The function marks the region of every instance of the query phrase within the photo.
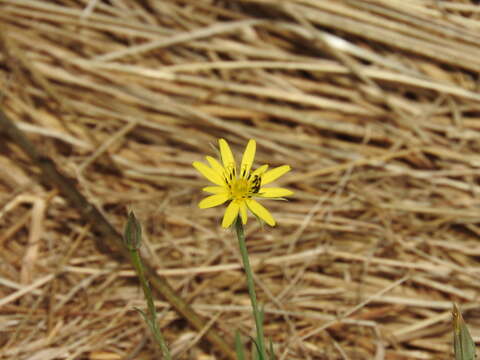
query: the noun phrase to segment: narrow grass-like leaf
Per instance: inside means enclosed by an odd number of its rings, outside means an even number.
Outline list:
[[[273,343],[270,337],[269,346],[269,359],[272,360],[276,360],[276,357],[274,352]]]
[[[252,359],[255,360],[262,360],[262,358],[261,354],[259,350],[259,347],[255,339],[251,338],[252,342],[252,351],[251,349]]]
[[[455,360],[473,360],[476,358],[475,351],[475,344],[471,336],[460,311],[457,305],[454,302],[452,312],[453,322],[453,326],[454,348]]]
[[[235,338],[235,345],[236,355],[238,360],[245,360],[245,357],[244,346],[241,340],[241,337],[239,331],[236,331]]]

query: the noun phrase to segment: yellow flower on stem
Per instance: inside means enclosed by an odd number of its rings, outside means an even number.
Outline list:
[[[247,209],[271,226],[275,226],[275,220],[268,210],[253,198],[262,198],[279,199],[294,194],[289,189],[275,187],[262,187],[277,179],[292,169],[286,164],[267,171],[269,165],[263,165],[251,172],[256,150],[256,140],[249,140],[244,152],[239,169],[226,139],[219,139],[221,163],[212,157],[206,155],[206,160],[210,166],[198,161],[193,162],[193,166],[205,177],[216,185],[203,188],[205,192],[213,194],[200,201],[199,207],[203,209],[217,206],[229,201],[222,222],[223,228],[228,228],[239,215],[244,225],[247,221]]]

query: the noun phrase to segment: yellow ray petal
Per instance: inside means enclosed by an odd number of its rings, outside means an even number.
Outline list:
[[[220,205],[227,201],[229,198],[228,194],[224,193],[220,194],[217,194],[209,196],[205,198],[199,202],[198,206],[202,209],[208,208]]]
[[[256,149],[256,144],[255,140],[251,139],[248,143],[246,147],[242,158],[240,172],[241,170],[241,176],[244,177],[248,174],[252,166],[254,160]]]
[[[263,220],[269,225],[271,226],[275,226],[275,221],[273,217],[270,213],[266,208],[256,201],[252,199],[248,199],[247,201],[247,205],[250,210],[253,213]]]
[[[214,170],[203,163],[196,161],[191,164],[205,177],[210,181],[218,185],[224,185],[224,181],[221,174],[218,173]]]
[[[214,158],[210,156],[206,156],[206,159],[212,168],[213,169],[220,174],[222,174],[224,173],[224,169],[222,165]]]
[[[202,189],[202,190],[209,193],[216,194],[227,193],[227,191],[225,187],[219,186],[208,186],[203,188]]]
[[[240,204],[240,214],[242,221],[243,224],[246,224],[247,222],[248,216],[247,211],[247,207],[245,201],[241,201]]]
[[[266,164],[265,164],[261,166],[251,173],[252,176],[257,175],[262,175],[267,170],[269,166]]]
[[[222,227],[227,228],[233,223],[237,217],[239,212],[239,203],[236,201],[232,201],[228,206],[225,212],[222,222]]]
[[[260,188],[259,193],[254,196],[257,196],[267,198],[279,198],[287,196],[293,195],[293,191],[284,188],[280,188],[276,187],[278,188]]]
[[[266,172],[262,175],[262,180],[260,184],[265,185],[277,179],[292,169],[289,165],[284,165],[275,168]]]
[[[226,169],[230,169],[235,167],[236,165],[232,152],[227,142],[223,139],[219,139],[219,142],[220,152],[223,164]]]

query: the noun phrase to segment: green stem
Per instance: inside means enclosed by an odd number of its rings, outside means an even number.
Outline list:
[[[136,272],[147,302],[147,313],[145,314],[140,309],[139,311],[144,317],[153,335],[156,342],[159,346],[164,360],[171,360],[171,355],[165,340],[158,326],[156,310],[150,285],[145,273],[145,271],[141,257],[138,250],[142,242],[142,235],[141,226],[132,211],[129,214],[124,236],[125,243],[130,254],[131,260]]]
[[[255,320],[257,336],[256,342],[259,349],[259,359],[266,359],[266,355],[264,342],[263,323],[262,315],[258,307],[253,276],[253,272],[250,265],[248,253],[246,246],[245,237],[243,226],[240,217],[237,217],[235,224],[239,247],[244,267],[247,280],[247,286],[251,302],[253,314]]]
[[[144,295],[147,301],[147,314],[146,319],[149,326],[154,336],[156,342],[160,347],[164,360],[171,360],[171,356],[168,347],[164,338],[158,326],[156,315],[156,311],[153,299],[153,295],[144,271],[142,263],[138,251],[134,250],[130,250],[132,261],[136,270],[138,277],[143,289]]]

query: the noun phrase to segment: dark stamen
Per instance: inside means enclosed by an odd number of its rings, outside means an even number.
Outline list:
[[[255,175],[252,182],[251,192],[254,193],[258,193],[260,189],[261,185],[261,177],[257,175]]]

